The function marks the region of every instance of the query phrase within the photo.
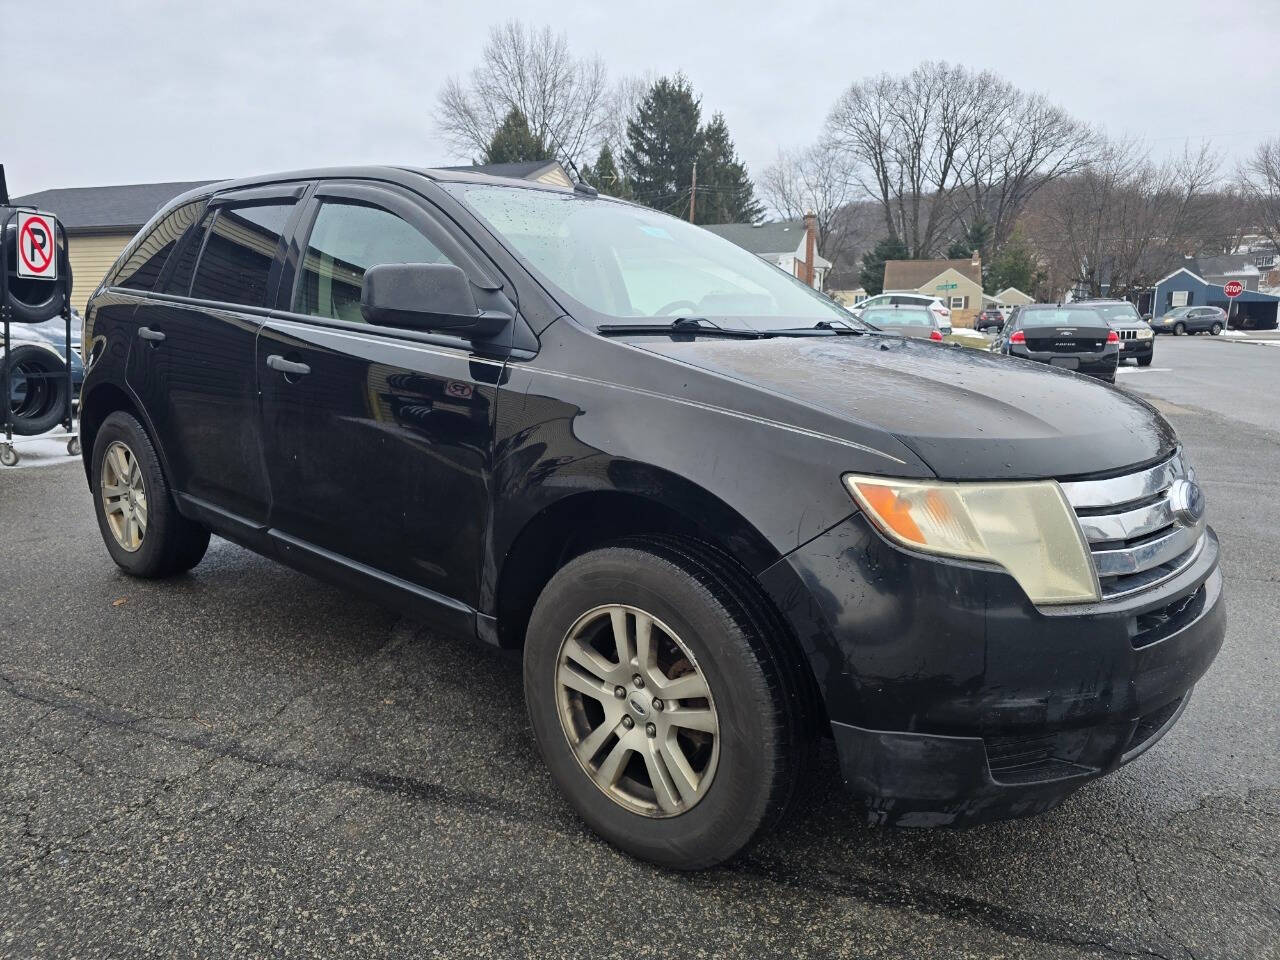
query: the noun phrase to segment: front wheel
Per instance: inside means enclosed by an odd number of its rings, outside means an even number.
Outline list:
[[[1181,336],[1185,334],[1186,330],[1185,324],[1178,322],[1173,329],[1174,336]]]
[[[745,573],[731,559],[700,543],[670,538],[636,538],[580,555],[558,571],[541,594],[530,619],[524,655],[525,696],[536,740],[558,788],[597,833],[633,855],[667,867],[697,869],[719,864],[743,850],[760,832],[780,820],[812,763],[815,736],[813,680],[799,673],[797,651],[778,649],[786,629]]]
[[[1138,366],[1143,367],[1149,367],[1153,360],[1153,354],[1148,356],[1144,357],[1138,359]]]

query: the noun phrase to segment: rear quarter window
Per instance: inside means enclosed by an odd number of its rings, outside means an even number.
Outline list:
[[[109,281],[109,285],[136,290],[151,291],[178,242],[199,215],[206,202],[202,199],[181,206],[162,219],[132,247],[131,251]]]

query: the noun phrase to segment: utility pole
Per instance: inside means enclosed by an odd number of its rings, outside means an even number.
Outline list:
[[[691,192],[688,219],[690,223],[694,223],[694,216],[696,195],[697,179],[697,159],[693,161]]]

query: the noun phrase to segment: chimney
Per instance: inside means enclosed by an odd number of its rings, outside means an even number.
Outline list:
[[[805,258],[801,278],[810,287],[815,287],[816,229],[816,214],[811,210],[804,214],[805,238]]]
[[[971,254],[971,265],[980,269],[981,263],[980,251],[975,249]]]

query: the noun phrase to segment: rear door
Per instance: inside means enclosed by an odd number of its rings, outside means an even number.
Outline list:
[[[359,310],[364,271],[379,263],[454,263],[477,283],[493,287],[496,272],[468,241],[447,227],[420,198],[395,186],[356,182],[322,184],[307,207],[291,269],[279,295],[279,307],[258,334],[256,365],[262,400],[261,418],[272,495],[271,532],[282,555],[300,565],[342,563],[365,575],[430,592],[437,603],[446,597],[474,607],[489,505],[488,490],[495,399],[507,352],[486,353],[462,338],[369,325]]]
[[[254,343],[280,278],[282,244],[306,185],[292,184],[217,195],[163,278],[160,291],[138,307],[135,351],[143,351],[148,358],[151,382],[139,383],[176,492],[197,509],[211,509],[231,520],[258,526],[266,521],[268,489],[258,430]]]

